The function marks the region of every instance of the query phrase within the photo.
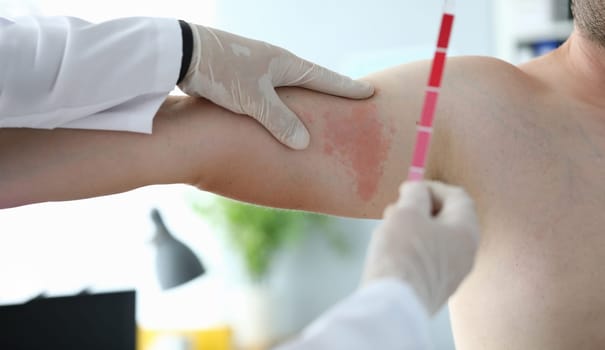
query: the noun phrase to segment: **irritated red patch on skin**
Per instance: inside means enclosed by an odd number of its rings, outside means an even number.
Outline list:
[[[364,102],[355,104],[347,113],[339,113],[329,112],[323,115],[326,124],[323,137],[324,141],[323,152],[327,155],[336,157],[338,161],[347,167],[356,182],[357,193],[362,200],[369,201],[376,193],[379,181],[383,173],[383,163],[387,158],[391,143],[392,132],[389,128],[385,128],[383,122],[379,119],[376,104]]]

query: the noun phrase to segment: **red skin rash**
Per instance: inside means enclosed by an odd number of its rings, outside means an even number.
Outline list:
[[[338,113],[328,112],[323,115],[323,119],[326,123],[323,135],[323,153],[334,158],[345,166],[355,180],[356,192],[363,201],[369,202],[376,193],[383,171],[383,164],[387,157],[390,149],[392,133],[389,128],[384,126],[378,115],[377,106],[373,103],[364,102],[354,104],[347,113]]]

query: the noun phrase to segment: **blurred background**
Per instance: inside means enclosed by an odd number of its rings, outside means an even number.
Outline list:
[[[81,201],[41,204],[0,211],[0,305],[18,304],[40,295],[47,297],[76,295],[83,291],[94,294],[136,290],[137,349],[199,349],[264,348],[294,335],[322,312],[356,290],[370,233],[377,222],[260,210],[224,200],[182,185],[148,187],[122,194]],[[0,16],[41,15],[69,15],[95,22],[126,16],[172,17],[215,27],[282,46],[301,56],[344,74],[357,77],[398,64],[432,57],[442,8],[442,1],[344,0],[323,1],[265,0],[176,0],[167,2],[146,0],[0,0]],[[450,54],[495,56],[513,63],[520,63],[556,48],[572,30],[568,0],[459,0]],[[454,349],[446,308],[433,321],[431,330],[436,349]]]

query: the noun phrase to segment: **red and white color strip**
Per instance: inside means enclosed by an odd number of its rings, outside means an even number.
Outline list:
[[[452,29],[454,21],[453,1],[446,0],[436,49],[432,64],[430,76],[426,90],[423,108],[420,120],[417,124],[416,142],[408,177],[408,181],[419,181],[423,179],[425,168],[426,159],[428,154],[431,138],[433,121],[438,100],[445,63]]]

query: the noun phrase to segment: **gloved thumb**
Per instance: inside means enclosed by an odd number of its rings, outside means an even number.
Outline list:
[[[305,149],[309,145],[310,137],[306,128],[295,113],[288,108],[279,97],[274,90],[267,96],[271,101],[266,101],[265,106],[269,106],[269,108],[260,108],[261,115],[257,116],[257,120],[279,141],[292,149],[299,150]]]

